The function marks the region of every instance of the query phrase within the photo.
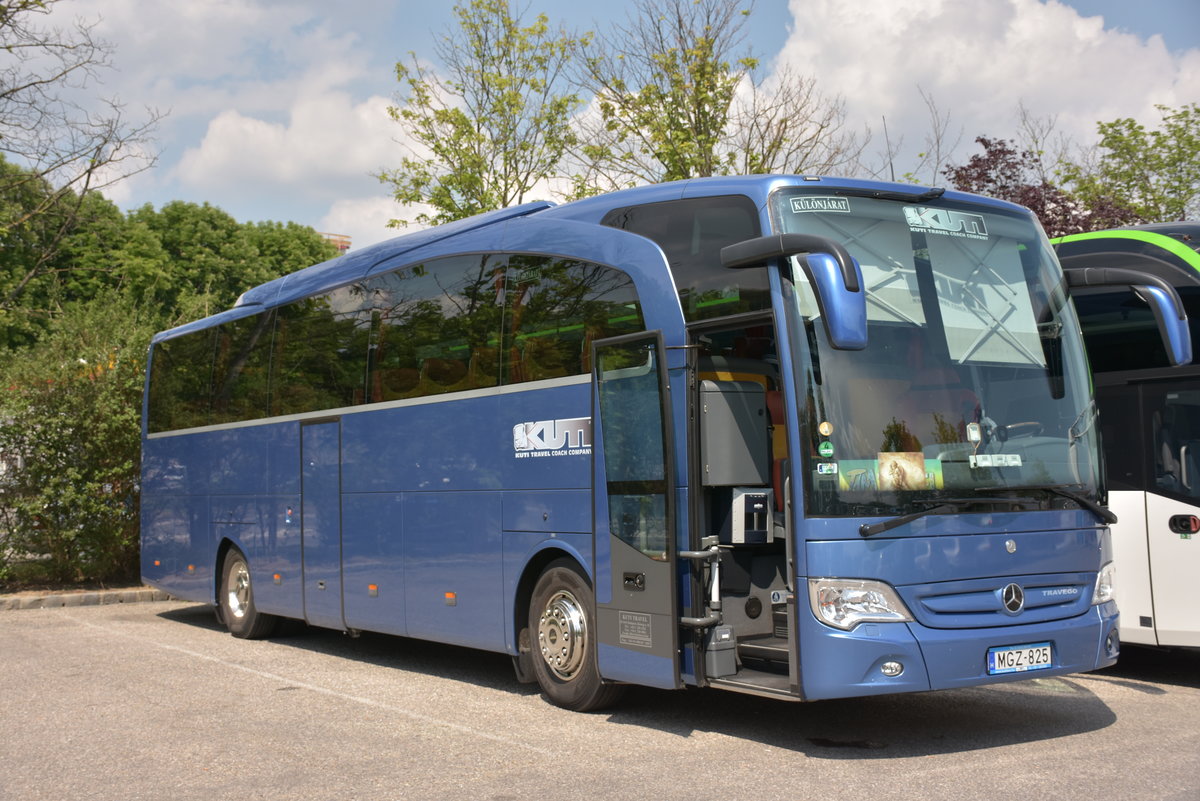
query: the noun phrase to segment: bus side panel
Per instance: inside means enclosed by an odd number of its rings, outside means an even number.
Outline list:
[[[213,545],[211,540],[207,496],[181,495],[150,495],[143,493],[141,504],[141,573],[143,581],[184,600],[213,604],[215,593],[211,570]]]
[[[255,604],[260,612],[298,618],[303,618],[301,551],[300,499],[298,495],[269,495],[243,498],[228,496],[213,497],[211,504],[213,542],[217,548],[226,539],[246,555],[251,575]],[[220,566],[214,565],[218,584]]]
[[[1200,648],[1200,610],[1194,586],[1200,567],[1200,537],[1192,533],[1182,534],[1171,529],[1170,520],[1173,516],[1192,517],[1198,513],[1194,499],[1185,502],[1155,493],[1148,493],[1146,525],[1149,537],[1150,571],[1154,579],[1153,587],[1156,635],[1161,645]]]
[[[581,489],[590,486],[590,460],[581,447],[552,448],[556,423],[589,418],[587,384],[555,386],[531,391],[435,402],[353,414],[343,417],[343,492],[441,491],[541,489]],[[528,425],[531,433],[517,448],[514,428]]]
[[[1121,613],[1121,637],[1124,642],[1152,645],[1158,645],[1154,624],[1155,612],[1151,581],[1150,558],[1147,530],[1147,493],[1140,491],[1109,491],[1108,508],[1117,515],[1119,522],[1110,526],[1116,569],[1115,598]],[[1143,619],[1150,624],[1143,626]]]
[[[501,651],[510,642],[517,575],[506,584],[504,528],[540,532],[538,538],[591,531],[589,442],[579,443],[579,428],[587,429],[588,385],[583,381],[516,392],[448,399],[343,415],[343,546],[346,617],[349,626]],[[569,447],[555,447],[560,430],[570,430]],[[513,430],[529,431],[519,443]],[[590,545],[576,545],[577,552],[590,553]]]
[[[401,635],[408,634],[405,623],[404,546],[404,528],[402,524],[402,497],[400,493],[372,493],[368,494],[343,494],[342,503],[344,613],[347,626],[352,628]]]
[[[504,557],[503,574],[505,650],[512,655],[517,653],[517,627],[526,625],[524,617],[518,620],[515,613],[520,582],[529,564],[544,551],[552,552],[548,558],[552,560],[563,556],[577,561],[589,576],[593,575],[590,556],[591,534],[550,534],[535,532],[505,530],[502,535]]]
[[[504,578],[503,595],[506,651],[516,654],[516,627],[525,621],[515,619],[515,609],[518,599],[519,583],[527,566],[542,550],[552,550],[551,559],[563,556],[574,559],[588,576],[594,575],[591,563],[591,493],[586,490],[538,490],[507,492],[503,494],[503,526]]]
[[[141,555],[143,580],[185,600],[214,603],[215,589],[212,570],[215,552],[210,523],[208,498],[209,470],[205,434],[142,440],[141,530]]]
[[[501,601],[502,569],[501,494],[472,492],[405,493],[401,502],[404,533],[405,604],[408,634],[414,637],[497,651],[504,650],[504,605]]]
[[[209,490],[213,495],[245,496],[250,495],[298,495],[300,491],[300,456],[299,423],[290,422],[224,430],[206,434],[205,448],[212,456]]]
[[[212,455],[209,478],[214,549],[227,538],[246,555],[249,564],[256,605],[261,612],[297,618],[304,617],[302,587],[299,424],[292,422],[215,431],[204,435],[204,448]],[[213,564],[214,571],[219,571],[221,566]],[[209,561],[215,561],[215,551]]]

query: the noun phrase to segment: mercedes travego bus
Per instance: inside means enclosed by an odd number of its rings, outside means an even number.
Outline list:
[[[367,630],[509,653],[521,681],[536,681],[551,702],[582,711],[612,703],[623,684],[716,687],[797,701],[950,688],[1091,670],[1114,662],[1119,646],[1094,409],[1083,343],[1067,287],[1116,279],[1084,270],[1066,278],[1040,226],[1023,207],[939,189],[813,177],[758,176],[702,179],[636,188],[561,205],[532,203],[401,236],[252,288],[228,311],[157,335],[151,348],[143,410],[142,576],[177,597],[212,604],[236,637],[266,637],[281,617],[351,633]],[[1175,350],[1186,325],[1166,295],[1152,295]]]
[[[1115,595],[1122,613],[1123,640],[1144,645],[1200,648],[1200,598],[1192,584],[1200,574],[1200,366],[1174,367],[1158,335],[1154,308],[1130,293],[1110,287],[1078,291],[1075,300],[1093,372],[1109,489],[1108,506],[1121,520],[1112,530],[1115,563],[1119,578]],[[1155,224],[1081,234],[1053,240],[1063,266],[1084,265],[1133,271],[1135,280],[1162,280],[1174,287],[1193,320],[1200,315],[1200,222]]]

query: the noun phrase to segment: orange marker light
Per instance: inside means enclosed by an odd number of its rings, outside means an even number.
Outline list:
[[[457,602],[457,596],[455,592],[444,592],[445,604],[448,606],[456,606]]]

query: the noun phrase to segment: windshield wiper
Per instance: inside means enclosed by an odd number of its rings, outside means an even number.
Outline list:
[[[1077,492],[1072,491],[1066,487],[1072,485],[1025,485],[1012,487],[981,487],[975,488],[975,492],[981,493],[1003,491],[1023,492],[1034,491],[1046,491],[1073,501],[1085,509],[1091,512],[1104,522],[1111,525],[1118,522],[1117,516],[1109,510],[1087,497]]]
[[[895,528],[926,516],[932,515],[944,509],[957,510],[971,505],[999,503],[1003,504],[1022,505],[1035,502],[1033,498],[1023,497],[1012,497],[1010,498],[948,498],[918,502],[932,504],[928,508],[896,517],[875,524],[862,524],[859,529],[861,537],[869,537]]]

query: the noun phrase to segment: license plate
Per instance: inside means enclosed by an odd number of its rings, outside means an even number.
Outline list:
[[[993,675],[1040,670],[1052,667],[1052,645],[1048,642],[991,648],[987,652],[988,675]]]

